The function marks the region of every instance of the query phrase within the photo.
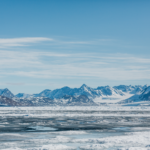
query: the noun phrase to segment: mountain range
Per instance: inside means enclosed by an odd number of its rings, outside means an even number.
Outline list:
[[[118,104],[122,104],[133,103],[137,102],[150,101],[150,86],[147,86],[143,91],[136,94],[135,94],[127,99],[126,99],[122,101],[118,102]]]
[[[0,100],[0,104],[2,105],[15,106],[40,106],[61,105],[67,105],[71,106],[78,105],[97,105],[94,101],[94,99],[98,98],[115,97],[125,97],[127,94],[130,95],[130,98],[125,99],[122,101],[118,102],[119,104],[126,103],[136,102],[137,101],[150,100],[150,86],[146,85],[143,86],[139,85],[132,86],[132,85],[126,86],[128,85],[121,85],[112,87],[108,86],[100,86],[96,88],[92,88],[84,84],[79,88],[74,88],[66,87],[68,86],[59,89],[51,90],[47,89],[37,94],[31,94],[19,93],[15,95],[10,91],[6,88],[4,89],[0,89],[0,96],[1,94]]]

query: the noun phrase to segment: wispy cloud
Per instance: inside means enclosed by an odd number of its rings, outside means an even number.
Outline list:
[[[77,54],[54,53],[50,52],[36,52],[16,51],[0,51],[0,76],[18,76],[36,78],[48,78],[52,79],[63,78],[98,78],[112,80],[133,80],[146,79],[150,79],[150,59],[146,58],[134,57],[129,55],[121,54],[122,55],[114,54],[110,55],[106,54],[93,54],[88,53],[82,54],[77,53]]]
[[[57,44],[68,45],[97,45],[101,44],[99,45],[106,44],[107,44],[111,42],[115,41],[117,40],[111,39],[95,39],[93,40],[79,40],[81,41],[77,40],[78,41],[74,40],[55,40],[56,45]]]
[[[14,51],[0,50],[0,66],[1,70],[3,67],[3,69],[10,68],[22,68],[26,67],[29,68],[33,67],[36,68],[43,67],[44,65],[42,61],[42,58],[49,57],[49,58],[56,57],[69,57],[69,54],[65,54],[50,52],[34,52],[18,51]]]
[[[18,86],[25,85],[25,83],[20,83],[16,82],[18,83],[12,82],[8,82],[10,83],[3,83],[6,85],[10,85],[15,86],[13,85]]]
[[[0,38],[0,46],[1,50],[2,48],[6,48],[4,49],[12,47],[30,46],[34,43],[40,44],[42,42],[47,42],[47,43],[49,46],[52,45],[58,48],[58,47],[69,48],[73,48],[77,46],[98,45],[106,45],[111,43],[112,42],[117,41],[113,39],[99,39],[83,40],[73,40],[69,38],[65,39],[66,38],[56,38],[40,37],[21,37],[19,38]]]
[[[0,42],[0,47],[17,46],[25,46],[29,43],[34,43],[46,41],[53,41],[53,39],[52,38],[40,37],[23,37],[21,38],[7,38],[3,39],[5,38],[2,39],[1,37]]]
[[[85,77],[89,79],[93,79],[97,78],[98,79],[116,80],[137,80],[146,79],[150,79],[149,74],[150,74],[150,70],[131,70],[127,70],[119,68],[108,68],[104,69],[104,68],[99,69],[93,68],[85,68],[79,67],[81,68],[65,66],[63,69],[62,66],[57,67],[55,66],[57,68],[50,68],[51,70],[30,71],[17,71],[10,73],[4,73],[7,75],[11,75],[29,77],[37,78],[60,79],[75,78],[77,79],[82,78],[84,79]]]

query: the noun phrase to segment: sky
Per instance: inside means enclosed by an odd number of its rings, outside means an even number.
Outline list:
[[[75,0],[6,0],[1,0],[0,3],[0,89],[7,88],[15,94],[20,93],[38,93],[46,89],[51,89],[51,90],[68,86],[72,88],[79,87],[83,84],[86,84],[91,87],[95,88],[99,86],[104,86],[108,85],[112,86],[124,84],[127,85],[141,85],[150,84],[150,8],[150,0]]]

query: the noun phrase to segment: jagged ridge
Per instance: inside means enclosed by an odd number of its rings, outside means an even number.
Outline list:
[[[1,89],[0,91],[0,95],[1,95],[10,99],[12,99],[12,103],[15,103],[16,101],[16,105],[29,106],[40,106],[59,105],[96,105],[93,101],[93,99],[97,97],[116,96],[123,96],[127,93],[134,94],[134,96],[127,100],[122,102],[128,102],[137,101],[140,96],[140,99],[144,99],[149,98],[149,95],[144,95],[144,88],[146,94],[150,94],[146,91],[149,89],[147,85],[143,86],[139,85],[138,86],[134,86],[128,85],[130,86],[123,85],[111,87],[109,86],[102,86],[95,88],[88,87],[87,85],[83,84],[80,88],[76,88],[64,87],[60,89],[52,90],[47,89],[38,94],[32,94],[18,93],[17,95],[13,95],[7,88],[5,89]],[[6,101],[5,100],[6,106],[8,101]],[[143,96],[141,93],[143,92]],[[145,89],[146,87],[147,89],[147,90]],[[10,104],[9,102],[8,105]]]

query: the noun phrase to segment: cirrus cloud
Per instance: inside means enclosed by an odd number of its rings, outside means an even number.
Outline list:
[[[31,43],[36,43],[46,41],[53,41],[53,39],[52,38],[40,37],[23,37],[19,38],[0,38],[0,47],[4,47],[15,46],[26,46],[26,44]]]
[[[1,76],[19,76],[31,78],[46,78],[50,79],[62,78],[66,79],[67,78],[92,78],[90,79],[98,78],[110,80],[133,80],[150,79],[150,59],[146,58],[138,57],[127,55],[120,55],[114,54],[110,55],[106,54],[100,55],[92,53],[92,54],[88,53],[84,53],[84,55],[80,53],[73,54],[57,53],[45,51],[41,52],[12,51],[0,51],[0,66]]]

